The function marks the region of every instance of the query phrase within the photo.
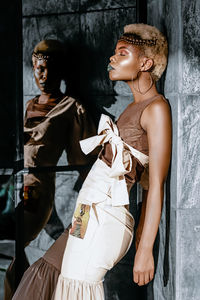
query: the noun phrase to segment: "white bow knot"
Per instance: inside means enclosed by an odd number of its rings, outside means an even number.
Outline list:
[[[136,157],[141,163],[144,166],[148,164],[148,156],[130,146],[123,141],[119,135],[118,129],[115,123],[111,119],[111,118],[103,114],[102,115],[99,124],[98,131],[98,135],[80,141],[80,145],[82,150],[85,154],[89,153],[99,145],[103,145],[108,142],[111,144],[112,151],[113,155],[112,160],[112,164],[109,176],[112,180],[111,189],[111,201],[113,206],[124,205],[129,204],[129,197],[128,193],[125,179],[124,175],[131,172],[132,166],[132,161],[131,156]]]

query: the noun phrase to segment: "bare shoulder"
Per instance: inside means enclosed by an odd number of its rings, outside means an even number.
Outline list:
[[[148,105],[144,111],[144,114],[159,113],[157,112],[161,113],[161,112],[165,113],[170,112],[170,108],[168,103],[166,99],[165,101],[161,95],[160,97],[159,97]]]
[[[144,110],[141,117],[141,126],[146,130],[147,127],[149,123],[153,123],[152,122],[156,124],[157,122],[161,123],[162,122],[169,122],[171,119],[171,112],[170,107],[166,99],[165,101],[161,95],[160,97],[159,97],[148,105]]]

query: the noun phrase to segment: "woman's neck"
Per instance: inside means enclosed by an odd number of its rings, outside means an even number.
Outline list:
[[[139,77],[137,75],[137,78],[135,80],[127,81],[127,83],[129,86],[132,92],[134,100],[135,103],[140,102],[153,97],[159,94],[156,88],[155,82],[153,80],[150,73],[146,72],[142,72]]]
[[[60,99],[63,95],[61,91],[54,91],[56,92],[47,93],[43,93],[39,96],[38,103],[41,104],[46,104],[51,103],[58,99],[59,97]]]
[[[145,93],[141,93],[135,89],[134,89],[133,85],[129,86],[131,89],[133,96],[135,104],[136,103],[144,101],[155,96],[159,94],[156,88],[155,84],[153,84],[153,86]]]

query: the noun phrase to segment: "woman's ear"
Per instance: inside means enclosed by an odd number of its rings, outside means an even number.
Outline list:
[[[143,57],[141,64],[141,71],[148,71],[153,67],[153,63],[154,65],[153,59],[147,58],[148,57]]]

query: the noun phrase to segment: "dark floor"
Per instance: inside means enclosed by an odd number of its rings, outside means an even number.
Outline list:
[[[0,240],[0,300],[3,300],[4,290],[4,278],[6,270],[9,265],[11,261],[11,258],[8,257],[14,257],[15,247],[15,241],[11,240]]]

